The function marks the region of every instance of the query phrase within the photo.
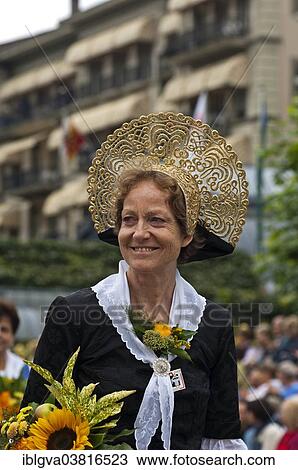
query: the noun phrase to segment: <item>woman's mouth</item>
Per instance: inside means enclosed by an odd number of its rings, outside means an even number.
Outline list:
[[[158,249],[157,247],[131,247],[132,250],[137,253],[147,253],[152,252]]]

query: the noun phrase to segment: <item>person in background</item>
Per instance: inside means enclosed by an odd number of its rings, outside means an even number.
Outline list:
[[[276,448],[278,450],[298,450],[298,395],[290,398],[284,401],[281,406],[280,415],[282,423],[287,427],[286,431],[279,442]]]
[[[247,401],[244,399],[240,398],[239,401],[239,413],[241,424],[241,437],[243,438],[244,433],[245,433],[250,426],[250,423],[247,416]]]
[[[243,439],[249,450],[271,450],[275,449],[282,436],[284,433],[284,429],[277,423],[273,421],[274,410],[269,404],[267,400],[263,399],[264,400],[258,400],[247,402],[246,420],[249,425],[248,429],[244,432]]]
[[[18,379],[20,376],[27,380],[29,373],[29,368],[20,357],[11,351],[11,349],[14,343],[15,335],[19,325],[19,317],[14,304],[4,299],[0,299],[0,377],[5,377],[11,379]]]
[[[262,365],[254,366],[251,370],[248,375],[248,379],[250,386],[247,391],[246,398],[247,401],[256,401],[254,400],[265,398],[267,394],[273,390],[278,392],[281,388],[281,384],[279,380],[274,378],[275,376],[275,369],[274,365],[264,364]]]
[[[236,331],[235,340],[236,352],[237,360],[242,360],[247,350],[250,346],[253,339],[253,335],[252,331],[250,327],[247,323],[241,323],[239,326],[238,330]]]
[[[243,366],[248,367],[262,363],[266,359],[271,358],[273,350],[274,345],[273,345],[271,328],[269,324],[261,323],[256,327],[255,334],[255,344],[251,345],[246,351],[242,360]]]
[[[291,315],[285,318],[282,327],[284,331],[284,336],[281,341],[279,346],[274,353],[273,358],[274,362],[291,361],[298,364],[298,317],[295,315]]]
[[[282,386],[279,392],[280,396],[284,399],[286,399],[294,395],[298,395],[298,367],[290,361],[285,361],[279,364],[277,375],[281,382]]]
[[[283,339],[284,335],[284,323],[285,317],[282,315],[278,315],[273,318],[272,323],[272,331],[274,339],[274,347],[275,349],[279,347]]]

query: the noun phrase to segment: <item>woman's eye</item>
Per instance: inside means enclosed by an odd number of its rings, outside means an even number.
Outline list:
[[[126,225],[133,225],[135,222],[135,217],[131,216],[126,216],[122,218],[122,223]]]
[[[150,220],[150,222],[154,224],[155,225],[160,225],[164,224],[165,220],[164,222],[164,219],[157,217],[152,217]]]

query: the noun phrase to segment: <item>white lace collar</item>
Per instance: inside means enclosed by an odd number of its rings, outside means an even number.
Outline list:
[[[100,306],[108,316],[127,347],[136,359],[151,365],[157,358],[154,352],[145,346],[134,334],[132,325],[126,313],[126,309],[130,304],[130,296],[126,273],[128,269],[127,263],[122,260],[119,264],[119,272],[106,278],[91,288],[95,293]],[[137,449],[147,449],[160,421],[162,421],[161,432],[164,448],[169,450],[174,404],[174,394],[169,376],[159,376],[154,371],[145,392],[135,423],[135,434]],[[177,269],[176,276],[176,284],[171,307],[169,322],[171,326],[178,324],[181,328],[196,331],[201,320],[205,307],[206,301],[204,297],[200,296],[190,284],[182,278]],[[168,360],[173,360],[176,356],[169,355]]]

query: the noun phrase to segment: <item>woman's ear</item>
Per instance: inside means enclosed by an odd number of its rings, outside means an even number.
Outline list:
[[[185,235],[187,236],[183,236],[185,237],[183,238],[181,247],[183,248],[189,245],[193,239],[193,235]]]

